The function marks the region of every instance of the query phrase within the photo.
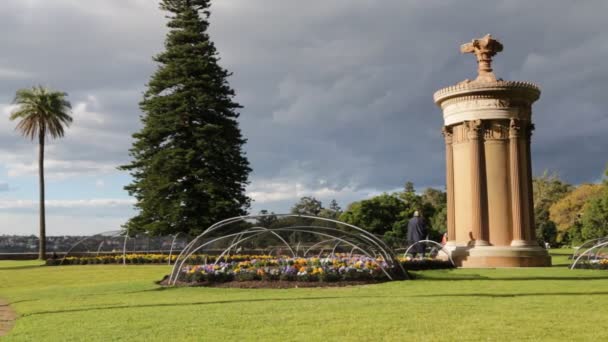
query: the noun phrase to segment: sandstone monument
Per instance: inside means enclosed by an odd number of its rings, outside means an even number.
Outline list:
[[[474,81],[466,80],[455,85],[438,90],[434,95],[434,102],[443,109],[444,124],[443,131],[446,147],[448,214],[447,226],[448,236],[447,247],[457,265],[467,267],[550,266],[550,260],[547,251],[536,244],[533,211],[530,141],[533,129],[531,105],[540,97],[540,89],[532,83],[497,79],[492,70],[492,57],[503,49],[502,43],[487,35],[461,46],[461,53],[474,53],[478,63],[478,76]]]

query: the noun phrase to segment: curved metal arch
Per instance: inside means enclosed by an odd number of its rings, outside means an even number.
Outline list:
[[[129,232],[128,227],[125,234],[125,236],[123,244],[123,265],[126,265],[126,252],[127,242],[129,238]]]
[[[608,240],[608,237],[601,237],[603,238],[598,238],[585,241],[581,246],[579,246],[577,250],[573,253],[572,260],[576,259],[580,254],[581,253],[592,247],[597,244],[605,241]],[[589,247],[585,246],[589,245]]]
[[[313,245],[306,250],[303,255],[305,257],[311,249],[323,243],[332,242],[330,241],[340,240],[338,239],[334,237],[334,238],[329,239],[318,242]],[[335,250],[342,242],[343,241],[338,241],[334,246],[330,254],[333,258],[335,255]],[[357,249],[363,252],[362,248],[356,247],[352,247],[349,257],[352,257],[353,249]],[[324,249],[322,249],[318,256],[319,257],[321,256]]]
[[[393,258],[389,252],[390,249],[386,249],[375,241],[375,239],[372,239],[365,235],[358,235],[352,232],[344,231],[336,228],[321,226],[289,226],[280,228],[311,228],[330,231],[342,234],[356,239],[364,243],[369,244],[371,241],[371,245],[376,247],[383,252],[383,259],[391,262],[395,262],[394,258]]]
[[[99,256],[100,251],[103,246],[105,243],[105,242],[103,239],[101,243],[100,243],[96,252],[96,256]]]
[[[68,250],[64,255],[59,264],[61,266],[69,254],[75,247],[79,245],[85,241],[97,236],[102,236],[105,234],[112,234],[109,236],[114,237],[119,237],[122,232],[123,231],[106,231],[108,232],[103,232],[98,234],[90,235],[92,236],[87,236],[83,238],[78,241],[68,249]]]
[[[281,228],[280,228],[276,230],[296,231],[309,233],[326,237],[334,237],[330,235],[313,231],[301,230],[297,229]],[[360,248],[360,247],[349,241],[338,238],[336,238],[342,240],[341,242],[345,243],[353,247],[353,249],[355,248],[361,250],[361,252],[370,258],[374,258],[373,256],[366,251]],[[379,265],[381,269],[390,280],[393,280],[392,276],[390,275],[382,265]],[[351,257],[352,255],[352,250],[351,252]]]
[[[600,258],[602,250],[608,247],[608,245],[604,245],[604,246],[599,247],[595,253],[595,255],[594,253],[595,259],[593,259],[597,261]]]
[[[608,246],[608,240],[607,242],[599,243],[588,249],[576,258],[570,267],[571,270],[575,268],[576,264],[578,263],[580,259],[586,255],[588,255],[591,251],[601,247],[602,248],[606,246]]]
[[[235,233],[219,237],[206,242],[192,250],[187,256],[182,259],[178,267],[178,262],[175,263],[169,278],[169,284],[175,285],[179,277],[179,272],[184,266],[185,261],[192,255],[208,245],[227,238],[235,236],[243,235],[243,231],[238,233]],[[253,236],[256,236],[266,232],[266,231],[259,229],[251,229],[244,233],[249,234],[253,234]]]
[[[246,216],[236,216],[238,217],[234,217],[219,221],[213,224],[187,244],[180,252],[180,253],[176,259],[176,265],[180,259],[183,255],[187,255],[198,240],[204,236],[211,229],[218,225],[226,223],[226,224],[230,223],[235,222],[242,219],[248,217]]]
[[[430,243],[434,244],[439,247],[440,247],[440,250],[445,253],[448,257],[452,265],[455,266],[455,264],[450,254],[445,248],[444,246],[437,242],[432,240],[421,240],[414,243],[407,248],[404,254],[404,257],[407,257],[406,256],[412,247],[420,243]]]
[[[183,257],[180,263],[177,259],[172,270],[171,274],[169,278],[169,283],[173,282],[173,286],[177,279],[177,275],[179,274],[179,270],[183,267],[185,262],[191,255],[195,253],[199,250],[208,245],[224,239],[242,234],[242,232],[238,232],[240,233],[235,233],[219,237],[206,242],[196,248],[191,252],[184,259]]]
[[[65,259],[74,248],[78,245],[90,238],[91,237],[86,237],[80,240],[75,244],[71,247],[70,248],[64,255],[59,265],[62,265]]]
[[[177,238],[183,232],[177,232],[173,237],[172,244],[171,242],[170,250],[168,258],[168,265],[171,265],[171,258],[174,247],[175,242]]]
[[[217,257],[215,262],[214,263],[215,266],[219,260],[228,252],[234,247],[238,245],[242,242],[252,238],[253,237],[263,234],[265,232],[267,232],[273,235],[283,242],[285,245],[291,252],[294,258],[296,257],[296,254],[288,243],[278,234],[271,229],[270,229],[263,227],[257,227],[257,226],[249,229],[244,232],[246,232],[252,229],[260,229],[264,231],[259,233],[261,234],[257,234],[253,236],[245,238],[245,239],[240,238],[241,234],[236,242],[235,243],[233,239],[233,243],[227,248]]]
[[[330,242],[335,240],[335,238],[330,238],[332,239],[328,239],[320,241],[312,245],[305,251],[304,252],[303,257],[307,257],[306,256],[311,249],[315,248],[315,247],[324,243]]]
[[[256,236],[269,231],[269,229],[262,227],[254,227],[242,232],[235,233],[219,237],[206,242],[199,246],[193,249],[184,257],[180,260],[178,268],[178,261],[177,259],[169,279],[169,283],[173,282],[174,285],[177,280],[179,274],[179,270],[184,266],[185,261],[189,258],[195,253],[208,245],[227,238],[241,235],[251,233],[259,233]],[[288,247],[293,251],[287,243],[285,242]],[[277,236],[277,234],[273,234]],[[283,239],[280,240],[284,241]]]

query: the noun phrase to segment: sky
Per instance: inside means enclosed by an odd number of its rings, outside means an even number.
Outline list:
[[[490,33],[505,45],[493,64],[496,75],[506,80],[532,81],[542,88],[541,98],[532,108],[536,128],[532,144],[533,172],[556,171],[563,180],[576,184],[601,181],[608,158],[608,36],[605,23],[608,1],[568,1],[366,0],[215,0],[211,8],[210,35],[220,55],[222,66],[233,73],[229,81],[242,108],[239,124],[248,141],[244,149],[253,169],[247,194],[253,198],[251,213],[264,209],[283,214],[302,196],[313,196],[327,204],[334,198],[343,207],[354,201],[401,189],[406,181],[413,181],[417,189],[445,186],[444,142],[440,132],[443,116],[431,97],[436,90],[476,76],[475,57],[458,53],[461,44]],[[133,200],[123,189],[131,177],[116,167],[128,162],[133,133],[141,129],[139,103],[148,81],[157,67],[151,57],[163,50],[166,18],[155,0],[3,0],[0,10],[0,222],[0,234],[36,234],[38,229],[37,145],[18,135],[9,119],[15,90],[39,84],[69,93],[74,121],[64,138],[49,142],[46,149],[47,235],[92,234],[118,229],[134,213]]]

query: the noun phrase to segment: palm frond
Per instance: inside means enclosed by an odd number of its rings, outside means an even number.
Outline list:
[[[70,125],[74,119],[70,116],[71,104],[66,98],[68,94],[64,92],[53,91],[41,86],[35,86],[30,89],[19,89],[16,93],[13,103],[18,105],[16,110],[10,114],[10,120],[20,120],[15,129],[26,137],[32,139],[39,136],[54,138],[62,137],[64,134],[64,128]]]

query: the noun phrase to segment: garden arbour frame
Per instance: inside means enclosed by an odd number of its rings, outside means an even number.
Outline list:
[[[256,237],[268,234],[278,239],[294,257],[298,257],[299,246],[294,250],[293,246],[280,234],[291,233],[305,233],[325,240],[317,242],[303,253],[302,257],[306,256],[314,246],[335,241],[331,254],[332,256],[339,245],[349,246],[351,257],[355,250],[368,257],[382,259],[386,265],[379,265],[387,278],[392,280],[397,272],[401,275],[406,276],[406,272],[393,251],[384,241],[371,233],[359,227],[333,219],[307,215],[287,214],[265,214],[263,215],[250,215],[234,217],[217,222],[208,228],[196,237],[181,251],[176,260],[168,280],[168,284],[175,285],[179,279],[180,274],[186,263],[196,253],[202,253],[206,247],[231,239],[228,245],[216,259],[215,264],[233,249],[237,248],[240,244]],[[340,228],[310,224],[288,224],[284,226],[264,227],[257,225],[253,225],[243,230],[236,232],[221,234],[222,230],[226,230],[233,224],[270,217],[276,218],[279,223],[280,219],[293,218],[329,223]]]
[[[127,230],[112,230],[83,237],[71,246],[60,259],[59,265],[63,265],[66,259],[76,254],[84,254],[95,258],[101,254],[105,255],[110,254],[121,256],[123,266],[127,264],[127,255],[135,253],[148,254],[152,254],[156,253],[165,254],[168,252],[168,264],[171,265],[171,257],[175,251],[178,240],[183,241],[191,240],[183,233],[179,233],[172,235],[159,236],[143,235],[137,235],[131,236]],[[151,245],[157,247],[157,249],[150,249]],[[168,245],[167,249],[162,248],[163,245]],[[111,246],[108,246],[108,241],[111,241]],[[112,248],[110,251],[106,248]]]
[[[572,256],[572,263],[569,269],[575,269],[578,264],[582,262],[592,263],[604,258],[601,252],[608,247],[608,236],[604,237],[590,240],[582,244]]]

